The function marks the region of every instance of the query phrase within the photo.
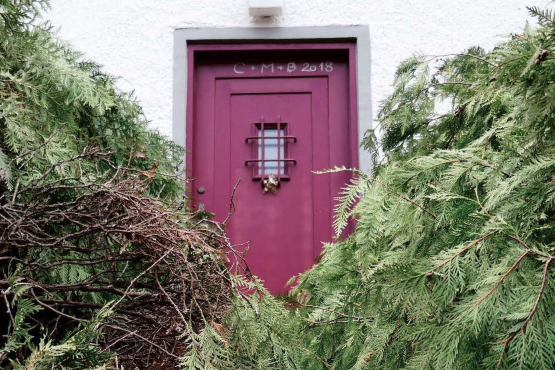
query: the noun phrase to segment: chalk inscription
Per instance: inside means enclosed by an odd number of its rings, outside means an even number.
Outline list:
[[[333,62],[309,63],[300,63],[298,64],[294,62],[284,63],[267,63],[247,65],[246,63],[239,62],[232,67],[235,74],[244,74],[246,70],[250,70],[256,74],[257,70],[260,74],[274,74],[276,71],[281,72],[285,70],[288,74],[298,70],[301,72],[305,73],[324,72],[329,73],[333,72],[334,68]]]

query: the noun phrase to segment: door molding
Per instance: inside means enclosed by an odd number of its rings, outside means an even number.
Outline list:
[[[194,28],[176,29],[174,33],[173,99],[173,139],[177,144],[185,146],[186,140],[187,115],[191,110],[191,100],[187,101],[192,95],[187,92],[193,87],[189,77],[192,71],[187,68],[193,59],[189,60],[188,47],[192,44],[230,44],[295,42],[306,43],[353,41],[356,43],[355,80],[356,78],[356,119],[351,120],[351,124],[356,123],[359,144],[365,132],[373,127],[372,122],[371,87],[370,81],[371,73],[370,37],[368,26],[328,26],[324,27],[298,27],[276,28],[270,27],[234,28]],[[369,153],[358,146],[358,167],[364,171],[371,170],[371,157]]]

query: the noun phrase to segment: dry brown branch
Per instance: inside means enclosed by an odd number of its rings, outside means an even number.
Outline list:
[[[105,349],[117,353],[119,365],[128,368],[175,368],[179,357],[187,349],[183,335],[202,330],[206,322],[220,322],[234,295],[225,256],[236,253],[219,224],[199,218],[197,213],[183,209],[183,205],[145,195],[156,168],[146,171],[133,171],[107,162],[107,154],[93,147],[74,157],[58,162],[38,177],[37,181],[14,188],[13,192],[0,194],[0,266],[5,273],[9,266],[19,266],[12,276],[0,275],[1,294],[8,310],[0,319],[6,318],[6,324],[13,321],[12,301],[16,299],[12,284],[29,288],[19,296],[32,300],[45,309],[31,319],[37,322],[56,322],[59,335],[76,327],[74,320],[87,322],[107,304],[113,313],[98,326],[104,333],[100,345]],[[52,172],[62,165],[75,165],[84,158],[105,161],[112,170],[101,184],[94,177],[49,179]],[[73,282],[64,282],[58,278],[62,271],[74,271]],[[230,218],[234,208],[232,199],[230,206]]]

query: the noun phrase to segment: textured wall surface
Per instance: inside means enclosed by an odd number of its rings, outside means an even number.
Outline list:
[[[399,62],[417,52],[429,54],[444,54],[459,52],[472,45],[491,47],[509,33],[520,32],[528,18],[526,5],[548,6],[549,0],[285,0],[284,15],[271,20],[249,18],[247,0],[51,0],[52,9],[46,16],[59,30],[60,37],[72,44],[89,58],[103,64],[107,72],[122,77],[118,86],[125,90],[134,90],[153,126],[169,137],[172,133],[172,97],[173,33],[175,28],[196,27],[234,27],[356,25],[370,25],[372,62],[372,100],[375,114],[381,100],[390,92],[395,69]]]

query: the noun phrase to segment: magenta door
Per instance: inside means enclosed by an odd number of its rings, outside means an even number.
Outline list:
[[[246,259],[251,271],[265,282],[265,286],[273,293],[284,291],[286,281],[293,276],[310,268],[321,251],[322,243],[332,241],[332,217],[334,198],[342,184],[349,180],[348,174],[316,175],[313,171],[339,166],[356,166],[356,148],[352,151],[353,131],[350,122],[350,77],[349,48],[290,52],[235,50],[223,52],[197,46],[193,61],[195,66],[193,104],[193,119],[188,128],[188,167],[192,169],[192,190],[196,205],[214,213],[219,222],[228,216],[231,195],[236,184],[240,181],[235,191],[235,212],[229,221],[226,230],[232,243],[243,249],[248,247]]]

